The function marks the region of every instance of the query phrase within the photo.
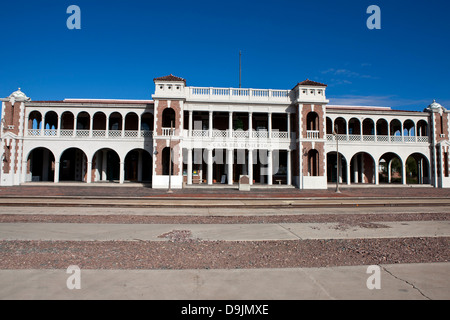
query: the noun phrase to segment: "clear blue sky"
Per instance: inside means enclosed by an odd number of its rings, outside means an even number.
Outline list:
[[[243,51],[243,87],[256,88],[290,89],[307,78],[328,84],[327,96],[332,104],[378,105],[408,110],[422,110],[435,99],[450,110],[450,3],[443,0],[416,1],[344,0],[305,1],[301,0],[218,1],[88,0],[45,0],[21,1],[0,2],[0,96],[4,98],[19,87],[34,100],[58,100],[66,98],[91,98],[150,99],[154,89],[153,78],[173,74],[187,79],[187,86],[238,87],[238,52]],[[381,8],[381,30],[370,30],[366,27],[367,7],[374,4]],[[81,30],[70,30],[66,27],[67,7],[73,4],[81,8]]]

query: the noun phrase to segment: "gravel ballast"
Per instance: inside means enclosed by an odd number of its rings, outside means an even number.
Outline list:
[[[278,241],[204,241],[191,238],[181,231],[180,234],[166,234],[169,240],[161,242],[151,241],[0,241],[0,269],[65,269],[70,265],[77,265],[82,269],[234,269],[319,267],[407,263],[448,262],[450,257],[450,237],[430,238],[347,239],[343,240],[300,240]]]
[[[27,214],[0,214],[0,223],[94,223],[117,224],[232,224],[287,223],[329,223],[360,224],[376,222],[419,221],[450,221],[450,214],[444,212],[442,213],[427,213],[363,214],[314,214],[282,215],[235,215],[225,216],[177,215],[70,215],[45,215],[41,214],[37,215]]]

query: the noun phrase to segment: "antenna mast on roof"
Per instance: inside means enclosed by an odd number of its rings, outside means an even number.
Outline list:
[[[241,81],[242,69],[241,58],[242,54],[240,50],[239,52],[239,88],[241,88]]]

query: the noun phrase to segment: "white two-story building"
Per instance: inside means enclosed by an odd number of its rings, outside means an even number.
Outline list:
[[[67,99],[60,101],[32,101],[20,89],[2,100],[1,145],[1,186],[19,185],[34,181],[102,183],[142,182],[151,184],[155,188],[167,188],[170,182],[172,188],[201,184],[235,184],[243,174],[249,177],[250,184],[283,185],[294,185],[302,189],[323,189],[338,179],[341,184],[425,184],[437,187],[450,187],[449,166],[449,138],[450,118],[447,110],[435,102],[420,112],[392,110],[386,107],[351,106],[332,106],[326,98],[326,85],[308,80],[299,83],[290,90],[253,89],[205,87],[188,87],[184,79],[171,75],[154,79],[155,90],[151,100],[119,100]]]

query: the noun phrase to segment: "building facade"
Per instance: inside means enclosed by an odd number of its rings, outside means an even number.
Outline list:
[[[291,90],[252,89],[205,87],[187,87],[185,79],[170,75],[154,79],[155,90],[151,100],[117,100],[67,99],[60,101],[32,101],[20,89],[2,100],[1,143],[1,186],[21,185],[33,181],[103,183],[141,182],[150,184],[154,188],[181,188],[187,185],[236,184],[241,176],[248,176],[250,184],[281,185],[293,185],[301,189],[326,189],[329,183],[356,184],[421,184],[444,188],[450,186],[449,168],[450,122],[449,112],[435,101],[421,112],[391,110],[387,107],[333,106],[326,97],[326,85],[308,80],[299,83]]]

